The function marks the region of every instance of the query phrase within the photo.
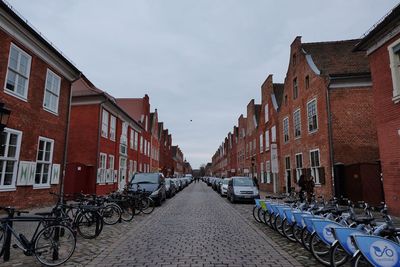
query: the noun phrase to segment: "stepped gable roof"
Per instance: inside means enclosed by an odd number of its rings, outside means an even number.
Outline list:
[[[332,76],[341,76],[363,74],[370,73],[369,62],[366,53],[362,51],[355,52],[353,51],[355,47],[360,41],[360,39],[351,39],[353,40],[348,40],[328,42],[304,43],[301,45],[305,53],[311,55],[312,58],[315,64],[322,74]]]
[[[273,83],[273,92],[275,96],[278,106],[279,107],[280,107],[282,102],[284,90],[284,84],[282,83]]]

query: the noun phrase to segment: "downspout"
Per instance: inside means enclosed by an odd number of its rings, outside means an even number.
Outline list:
[[[336,193],[335,187],[335,183],[334,164],[334,154],[333,139],[332,124],[332,120],[330,102],[330,95],[329,88],[331,83],[331,79],[332,78],[328,77],[328,83],[326,93],[326,100],[327,102],[326,109],[328,117],[328,130],[329,150],[330,164],[331,168],[332,186],[332,191],[334,197]]]

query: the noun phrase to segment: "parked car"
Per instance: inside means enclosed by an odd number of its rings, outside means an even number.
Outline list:
[[[257,187],[252,178],[248,177],[232,177],[230,181],[228,183],[227,198],[233,203],[237,201],[249,201],[254,202],[254,199],[259,198],[259,192]]]
[[[130,191],[135,192],[139,190],[144,190],[149,193],[149,195],[154,201],[157,205],[161,205],[164,200],[166,200],[166,196],[165,179],[162,173],[136,173],[132,178],[130,182]]]
[[[220,192],[221,196],[227,196],[228,184],[231,179],[232,178],[226,178],[222,180],[221,188]]]
[[[171,178],[166,178],[165,181],[166,197],[169,198],[173,197],[176,193],[176,190],[174,182]]]

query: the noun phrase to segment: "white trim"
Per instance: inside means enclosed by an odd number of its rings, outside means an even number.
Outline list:
[[[303,153],[301,151],[300,153],[296,153],[295,156],[295,167],[294,165],[296,172],[296,177],[298,183],[301,173],[301,171],[304,167]],[[300,155],[301,155],[301,168],[298,168],[297,163],[297,156]]]
[[[52,71],[48,68],[47,67],[45,83],[44,88],[43,102],[42,106],[44,110],[54,115],[58,116],[59,104],[60,97],[61,93],[61,81],[62,81],[61,77]],[[56,110],[53,110],[45,106],[45,102],[47,89],[46,90],[47,80],[49,76],[49,72],[50,73],[59,79],[59,85],[58,90],[57,101]]]
[[[319,130],[318,113],[318,104],[317,97],[315,97],[313,98],[307,102],[306,108],[307,116],[307,129],[309,134],[312,134],[318,131]],[[310,103],[314,101],[315,99],[315,106],[316,122],[317,128],[311,131],[310,132],[309,125],[309,112],[308,107]]]
[[[284,144],[289,143],[290,139],[290,130],[289,117],[287,116],[283,118],[282,125],[283,142]],[[287,121],[287,132],[288,140],[285,140],[285,121]]]
[[[315,179],[315,183],[316,185],[320,185],[321,184],[319,178],[318,168],[321,167],[321,158],[320,149],[319,148],[315,149],[309,150],[309,164],[311,172],[314,176],[313,176]],[[314,167],[310,164],[312,164],[311,153],[318,151],[318,161],[319,165]]]
[[[0,192],[10,191],[14,191],[16,190],[17,176],[19,161],[21,147],[23,131],[16,130],[9,128],[5,128],[4,131],[18,136],[18,138],[16,146],[15,163],[11,185],[6,186],[2,185],[0,185]],[[2,175],[0,172],[0,182],[2,179]],[[8,151],[4,151],[5,155],[8,154]],[[6,156],[1,158],[6,159]]]
[[[387,47],[389,55],[390,61],[390,65],[392,81],[393,90],[392,93],[392,98],[395,103],[400,99],[400,58],[396,58],[393,49],[395,46],[400,45],[400,38],[394,42],[392,43]]]
[[[400,33],[400,26],[396,26],[391,32],[389,32],[378,41],[367,49],[367,56],[368,56],[378,49],[395,36]]]
[[[6,75],[4,85],[4,91],[8,94],[13,96],[21,100],[28,102],[28,96],[29,86],[31,67],[32,61],[32,57],[26,52],[22,49],[20,48],[12,42],[11,42],[9,50],[8,60],[6,68]],[[9,68],[11,57],[11,50],[12,48],[16,49],[20,54],[22,54],[28,58],[27,75],[26,77],[21,75],[19,72],[15,71],[17,75],[27,79],[26,81],[25,90],[25,94],[21,95],[11,90],[6,87],[9,73]],[[17,63],[17,69],[19,66],[19,59]],[[20,58],[20,56],[17,57]],[[16,91],[16,86],[15,89]]]
[[[301,128],[302,125],[301,120],[301,111],[300,107],[295,110],[294,109],[293,116],[293,125],[294,135],[294,139],[296,140],[301,138],[302,129]],[[295,116],[296,112],[299,112],[299,122],[300,132],[299,136],[296,136],[296,125]]]
[[[308,64],[311,69],[315,74],[320,75],[321,73],[321,72],[318,68],[313,60],[311,55],[310,54],[306,54],[306,60]]]
[[[36,166],[36,170],[35,177],[33,185],[33,189],[39,189],[50,188],[51,172],[51,168],[53,161],[54,146],[55,142],[54,139],[46,138],[48,137],[39,136],[38,139],[37,147]],[[36,184],[36,174],[38,171],[37,164],[49,164],[49,168],[47,181],[46,183],[42,183]],[[42,141],[46,143],[51,143],[51,149],[49,159],[49,161],[41,160],[38,159],[39,154],[40,142]],[[43,178],[43,173],[41,172],[40,182],[42,182]],[[46,151],[44,146],[44,153]],[[45,157],[45,154],[42,156]]]
[[[110,113],[104,108],[102,108],[101,119],[101,126],[100,130],[101,132],[101,136],[104,138],[108,138],[109,134],[109,123]],[[103,126],[106,126],[107,132],[103,132]],[[105,114],[107,114],[107,122],[104,122],[105,117],[104,119]]]

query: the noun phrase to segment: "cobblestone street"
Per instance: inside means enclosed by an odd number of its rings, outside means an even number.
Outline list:
[[[163,204],[162,208],[158,208],[149,216],[137,216],[133,222],[120,224],[106,227],[101,236],[94,240],[84,240],[79,237],[76,252],[65,266],[209,266],[291,266],[314,265],[314,261],[307,258],[300,258],[300,262],[292,257],[301,255],[301,251],[296,253],[286,252],[275,243],[288,244],[285,239],[280,240],[272,233],[272,239],[267,235],[254,223],[251,214],[252,205],[244,204],[231,205],[227,200],[222,198],[203,183],[191,185],[175,197]],[[4,266],[39,266],[32,257],[25,257],[20,251],[12,250],[12,256],[13,260]]]

